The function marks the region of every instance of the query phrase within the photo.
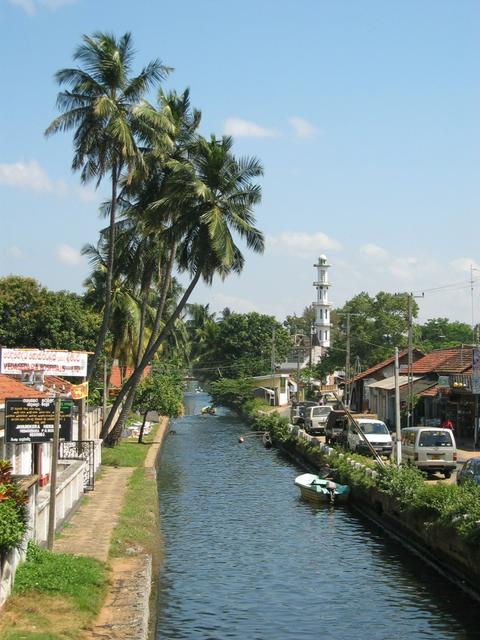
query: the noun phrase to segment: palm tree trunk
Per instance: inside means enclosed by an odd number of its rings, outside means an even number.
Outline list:
[[[114,264],[116,227],[115,225],[117,201],[117,191],[119,170],[115,161],[112,168],[111,191],[111,201],[109,231],[109,243],[107,273],[105,296],[105,302],[102,322],[97,339],[94,354],[89,363],[87,374],[87,380],[90,381],[95,371],[99,357],[103,349],[108,329],[110,318]]]
[[[144,371],[173,327],[175,322],[184,308],[189,298],[200,278],[201,274],[201,269],[199,268],[182,297],[175,310],[154,342],[145,352],[140,363],[122,388],[113,405],[109,415],[102,428],[101,438],[104,438],[106,446],[115,446],[121,436],[123,428],[123,423],[127,417],[126,406],[126,402],[122,409],[118,419],[113,429],[109,432],[110,427],[116,412],[132,388],[135,390],[142,377]]]
[[[139,331],[137,351],[135,357],[135,364],[137,367],[141,359],[143,342],[145,330],[146,318],[146,313],[152,278],[151,270],[147,275],[142,297],[141,314]]]

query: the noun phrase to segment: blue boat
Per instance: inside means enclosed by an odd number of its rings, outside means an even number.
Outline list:
[[[295,478],[294,484],[300,488],[302,498],[311,502],[320,503],[329,503],[333,504],[344,503],[348,501],[350,490],[349,486],[340,484],[314,474],[306,473]]]

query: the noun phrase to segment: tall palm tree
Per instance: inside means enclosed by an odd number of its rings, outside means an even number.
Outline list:
[[[163,200],[171,203],[175,217],[168,231],[169,238],[177,245],[176,262],[179,270],[190,274],[191,280],[175,309],[169,316],[160,332],[146,351],[140,363],[117,397],[107,422],[110,427],[115,412],[131,389],[136,387],[144,370],[170,332],[200,278],[210,285],[216,274],[223,278],[232,273],[240,273],[244,264],[244,257],[235,242],[233,234],[244,240],[249,248],[256,252],[262,252],[264,247],[264,236],[254,225],[253,207],[260,201],[261,187],[252,180],[264,173],[257,159],[248,158],[237,160],[232,153],[232,140],[229,136],[217,141],[213,136],[209,141],[200,137],[191,151],[188,162],[171,161],[168,166],[170,171],[168,189]],[[124,416],[125,406],[117,422],[107,438],[107,444],[114,445],[120,437]]]
[[[97,32],[91,36],[83,35],[83,43],[75,50],[73,58],[83,66],[62,69],[56,73],[57,84],[68,87],[57,95],[57,107],[64,112],[54,120],[46,130],[47,137],[59,131],[74,130],[74,155],[72,165],[74,171],[80,170],[82,181],[96,180],[97,186],[106,175],[110,176],[111,195],[109,235],[109,250],[103,319],[94,354],[89,363],[88,378],[92,376],[107,333],[110,314],[115,242],[115,224],[119,183],[123,169],[131,173],[140,156],[139,144],[143,143],[152,127],[159,125],[152,120],[150,111],[140,102],[148,89],[166,77],[170,70],[156,59],[145,66],[138,75],[132,77],[133,47],[130,33],[126,33],[117,40],[114,35]]]

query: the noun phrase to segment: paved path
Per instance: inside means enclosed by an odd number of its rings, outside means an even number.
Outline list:
[[[61,535],[54,543],[54,551],[94,557],[106,563],[108,557],[112,532],[117,522],[119,513],[123,503],[128,480],[134,468],[123,467],[119,468],[111,467],[103,467],[102,475],[96,482],[94,491],[87,493],[83,503],[70,521],[68,526],[63,529]]]

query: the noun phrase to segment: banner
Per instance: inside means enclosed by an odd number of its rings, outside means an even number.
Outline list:
[[[73,400],[79,400],[88,397],[89,387],[88,381],[77,385],[71,385],[71,396]]]
[[[50,442],[53,438],[55,414],[55,398],[11,398],[5,400],[5,441],[13,443],[41,443]],[[67,441],[72,441],[72,401],[61,399],[60,428],[60,440]]]
[[[480,348],[474,348],[472,352],[472,394],[480,394]]]
[[[87,364],[88,356],[87,352],[73,351],[64,351],[29,349],[18,349],[2,348],[0,354],[0,373],[5,374],[10,374],[21,375],[23,371],[42,371],[48,375],[52,375],[74,377],[86,377],[87,373]]]

